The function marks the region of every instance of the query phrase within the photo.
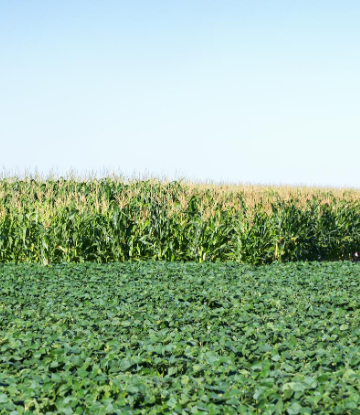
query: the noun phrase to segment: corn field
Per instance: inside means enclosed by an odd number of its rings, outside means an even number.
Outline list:
[[[159,180],[128,180],[118,177],[100,179],[28,178],[5,178],[0,179],[0,262],[24,263],[29,262],[51,263],[92,261],[100,263],[115,261],[144,260],[189,261],[233,261],[241,263],[260,264],[303,260],[349,260],[360,248],[360,190],[233,185]]]

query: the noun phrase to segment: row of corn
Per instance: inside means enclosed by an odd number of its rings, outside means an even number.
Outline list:
[[[80,180],[51,179],[45,180],[3,178],[0,182],[0,262],[36,262],[49,263],[95,261],[100,262],[155,259],[170,261],[232,261],[255,264],[264,264],[276,261],[319,260],[350,260],[360,247],[360,192],[355,190],[270,187],[202,184],[178,181],[139,180],[127,181],[115,178]]]

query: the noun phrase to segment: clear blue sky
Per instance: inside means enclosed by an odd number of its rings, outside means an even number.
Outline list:
[[[46,174],[52,169],[61,173],[73,168],[79,172],[100,171],[105,168],[122,172],[126,175],[147,173],[175,177],[183,176],[194,180],[346,186],[360,187],[360,2],[345,0],[266,1],[216,0],[105,0],[64,0],[60,1],[19,0],[0,3],[0,166],[11,171],[38,170]]]

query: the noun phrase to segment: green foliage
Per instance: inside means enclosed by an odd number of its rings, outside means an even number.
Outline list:
[[[360,265],[349,262],[273,264],[265,267],[233,264],[191,263],[181,264],[149,261],[123,264],[60,264],[43,267],[36,264],[17,265],[5,264],[0,269],[0,414],[220,414],[359,414],[360,360]]]
[[[287,200],[274,191],[271,195],[259,197],[254,205],[241,191],[222,192],[216,189],[186,186],[179,182],[166,183],[147,181],[128,183],[107,179],[82,182],[61,180],[43,181],[0,181],[0,262],[39,262],[45,264],[52,263],[93,261],[101,263],[106,262],[135,260],[196,261],[230,261],[253,264],[266,264],[274,261],[317,260],[348,260],[360,247],[360,204],[358,199],[346,200],[326,194],[327,204],[320,197],[305,200],[299,196]]]

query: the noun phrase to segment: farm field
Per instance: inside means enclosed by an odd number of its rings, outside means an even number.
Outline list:
[[[204,262],[228,261],[260,265],[275,262],[328,260],[333,261],[354,259],[355,253],[360,251],[360,190],[257,186],[204,184],[176,181],[128,181],[114,176],[103,179],[31,179],[5,178],[0,181],[0,263],[37,263],[48,264],[68,262],[125,262],[129,260],[150,260]]]
[[[229,263],[144,262],[97,264],[55,264],[44,267],[38,264],[2,264],[0,272],[0,414],[198,414],[360,414],[360,264],[349,262],[278,263],[259,267]]]

